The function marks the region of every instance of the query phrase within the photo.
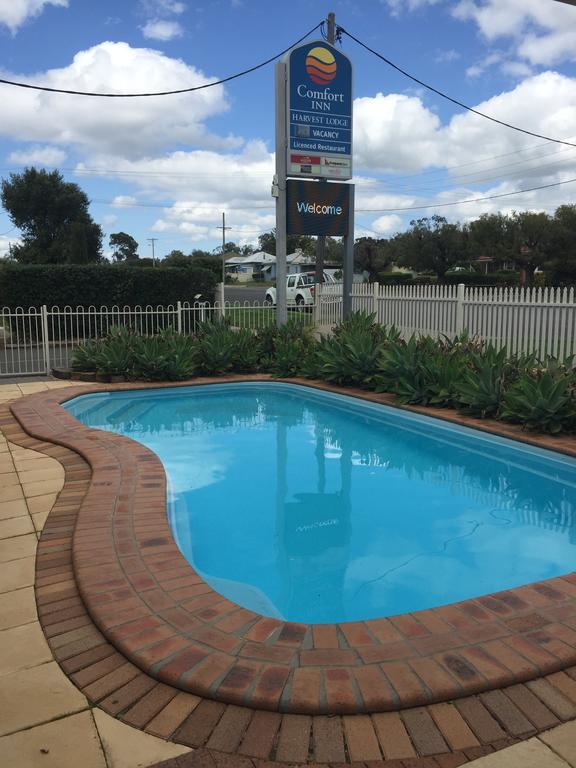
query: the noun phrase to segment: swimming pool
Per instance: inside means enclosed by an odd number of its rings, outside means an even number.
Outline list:
[[[78,397],[64,406],[83,423],[129,436],[154,450],[163,462],[169,482],[169,511],[171,528],[183,555],[214,589],[242,605],[264,615],[304,622],[334,622],[372,618],[428,608],[563,574],[573,569],[576,536],[574,512],[576,460],[444,422],[351,398],[288,384],[266,382],[217,385],[97,394]]]

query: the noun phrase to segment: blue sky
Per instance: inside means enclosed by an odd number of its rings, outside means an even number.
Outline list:
[[[576,139],[576,8],[551,0],[332,0],[326,4],[301,0],[119,0],[0,0],[0,77],[75,90],[132,91],[175,89],[215,80],[255,64],[290,45],[333,10],[338,23],[397,64],[458,99],[502,119],[541,134],[567,140]],[[273,64],[245,78],[193,94],[150,99],[105,100],[32,92],[0,84],[0,176],[20,171],[27,165],[61,169],[66,179],[78,183],[92,199],[91,212],[107,234],[126,230],[139,241],[141,255],[151,254],[147,238],[157,237],[156,251],[160,256],[173,249],[214,248],[222,241],[218,228],[224,210],[231,228],[227,239],[255,244],[258,234],[275,226],[270,184],[273,172],[274,124]],[[342,47],[355,66],[355,181],[357,185],[357,235],[387,236],[404,229],[412,218],[439,213],[461,222],[487,212],[527,209],[553,211],[559,204],[575,202],[576,183],[476,204],[438,205],[505,193],[576,178],[576,150],[517,133],[462,111],[404,78],[345,36]],[[0,211],[0,256],[18,236],[4,211]],[[421,210],[392,210],[428,206]]]

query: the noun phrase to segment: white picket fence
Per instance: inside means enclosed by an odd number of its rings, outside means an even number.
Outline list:
[[[224,307],[219,303],[196,302],[192,303],[179,302],[175,305],[161,306],[111,307],[53,307],[0,309],[0,377],[49,374],[53,367],[65,367],[69,365],[74,348],[88,340],[105,336],[112,326],[126,326],[141,334],[151,335],[169,327],[180,333],[191,333],[203,322],[225,314],[232,326],[259,328],[276,323],[276,309],[264,302],[225,302]],[[298,315],[304,321],[312,321],[310,316]]]
[[[574,288],[468,288],[463,285],[451,286],[387,286],[372,284],[352,284],[352,309],[375,314],[379,323],[397,327],[405,339],[414,334],[453,336],[466,330],[472,335],[493,343],[499,348],[506,346],[510,353],[534,352],[540,356],[551,355],[562,358],[576,354],[576,300]],[[339,322],[342,316],[342,286],[321,285],[317,288],[314,324],[321,329],[329,328]]]
[[[513,353],[534,352],[543,357],[548,354],[563,358],[576,354],[576,299],[574,289],[466,288],[462,286],[383,286],[374,283],[352,285],[352,308],[375,314],[381,324],[396,326],[405,338],[415,333],[436,336],[445,335],[450,337],[465,330]],[[199,323],[224,314],[233,326],[257,329],[276,323],[276,308],[263,302],[187,303],[179,302],[170,306],[102,307],[51,307],[6,309],[0,310],[0,377],[49,374],[53,367],[65,367],[69,365],[74,348],[85,341],[106,335],[112,326],[125,326],[148,336],[168,327],[182,333],[193,333]],[[323,285],[317,287],[314,313],[290,311],[290,316],[326,332],[342,319],[342,285]]]

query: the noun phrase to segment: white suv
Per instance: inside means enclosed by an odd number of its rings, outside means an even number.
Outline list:
[[[287,306],[296,306],[298,309],[303,310],[312,307],[314,303],[315,281],[315,272],[308,272],[306,273],[292,274],[287,276],[286,282]],[[265,300],[268,305],[276,305],[276,287],[269,287],[266,292]],[[324,283],[334,284],[336,280],[328,273],[324,272]]]

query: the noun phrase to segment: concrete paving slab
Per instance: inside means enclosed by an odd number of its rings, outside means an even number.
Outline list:
[[[12,518],[8,520],[0,520],[0,540],[35,532],[32,521],[29,517],[21,517],[17,518]]]
[[[17,499],[10,501],[0,501],[0,520],[9,519],[23,516],[28,514],[28,509],[24,499]]]
[[[471,768],[568,768],[568,764],[540,741],[536,738],[530,739],[466,764]]]
[[[0,753],[6,766],[12,766],[20,768],[70,768],[107,768],[92,715],[87,711],[24,731],[0,738]]]
[[[43,632],[38,622],[34,622],[0,631],[0,677],[7,674],[43,664],[52,660],[52,653],[47,643]]]
[[[2,502],[6,502],[18,499],[22,499],[24,498],[22,489],[20,484],[3,487],[0,491],[0,498]]]
[[[87,709],[88,704],[86,699],[62,672],[56,662],[50,662],[40,666],[6,675],[2,679],[0,687],[0,735],[5,735]]]
[[[48,513],[52,508],[57,498],[57,493],[52,493],[29,498],[27,501],[28,508],[31,514],[44,513]]]
[[[572,721],[547,732],[540,734],[539,738],[548,745],[551,749],[565,760],[572,768],[576,768],[576,722]]]
[[[115,719],[98,708],[93,711],[96,724],[104,749],[109,768],[142,768],[190,752],[189,748],[164,741],[156,737],[146,734]]]
[[[30,586],[34,584],[35,557],[26,557],[19,559],[4,563],[0,568],[0,593],[8,592]]]
[[[0,594],[0,630],[20,626],[37,621],[37,613],[33,587],[27,587],[22,589]]]
[[[34,557],[37,545],[37,536],[33,533],[0,540],[0,563],[21,559],[27,557]]]

